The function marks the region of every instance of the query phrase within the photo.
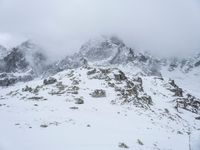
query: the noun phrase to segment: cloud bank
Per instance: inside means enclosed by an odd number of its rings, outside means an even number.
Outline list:
[[[58,57],[76,52],[83,43],[89,39],[101,35],[117,35],[128,45],[136,49],[152,52],[156,54],[175,54],[195,52],[200,52],[200,0],[169,0],[165,1],[161,0],[50,0],[0,0],[0,44],[4,45],[8,47],[15,45],[26,39],[32,39],[41,44],[54,56]]]

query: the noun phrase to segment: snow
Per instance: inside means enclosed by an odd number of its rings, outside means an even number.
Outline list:
[[[168,83],[167,76],[163,81],[154,77],[142,77],[144,90],[148,94],[153,98],[153,105],[148,109],[144,109],[127,104],[123,105],[110,103],[112,100],[117,99],[117,94],[112,87],[107,86],[105,80],[91,79],[87,74],[87,69],[82,68],[70,69],[59,73],[54,76],[57,80],[68,87],[72,86],[72,79],[80,80],[78,94],[76,95],[68,93],[51,95],[49,92],[58,90],[55,84],[44,86],[40,89],[38,95],[28,92],[21,92],[26,85],[33,88],[43,85],[43,80],[39,79],[26,83],[19,83],[12,87],[0,89],[0,115],[0,150],[45,150],[43,149],[52,150],[115,150],[120,150],[119,143],[124,143],[132,150],[185,150],[189,150],[189,136],[187,132],[191,131],[191,140],[192,150],[199,150],[200,132],[200,121],[195,120],[196,114],[183,110],[178,113],[174,108],[173,97],[171,92],[167,89]],[[106,97],[100,98],[94,98],[89,94],[96,89],[101,89],[106,90]],[[80,105],[75,104],[74,98],[80,98],[81,96],[84,100],[84,104]],[[127,75],[130,78],[136,74],[124,68],[123,72],[128,72]],[[27,99],[34,96],[45,97],[40,100],[35,100]],[[138,140],[142,141],[143,145],[138,144]],[[71,109],[71,107],[78,107],[78,109]],[[41,125],[48,125],[45,129]],[[170,112],[166,113],[166,108]],[[17,92],[9,93],[18,90]]]

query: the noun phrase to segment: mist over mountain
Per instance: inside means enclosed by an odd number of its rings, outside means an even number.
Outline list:
[[[0,133],[0,150],[107,150],[121,150],[125,149],[136,150],[200,150],[200,39],[200,2],[196,0],[170,0],[166,1],[158,0],[55,0],[0,0]]]
[[[127,45],[136,49],[147,51],[158,55],[179,55],[198,52],[200,51],[200,28],[200,5],[198,0],[170,0],[166,1],[156,0],[127,0],[123,1],[117,0],[100,0],[86,0],[82,1],[78,0],[73,1],[69,0],[48,1],[46,0],[41,1],[37,0],[0,0],[0,44],[10,47],[15,46],[28,39],[31,39],[40,44],[51,53],[52,58],[59,58],[67,54],[72,54],[78,51],[82,44],[86,41],[100,35],[116,35],[122,39]]]

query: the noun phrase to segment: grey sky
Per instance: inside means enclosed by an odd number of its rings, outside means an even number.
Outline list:
[[[0,0],[0,44],[7,46],[12,46],[17,44],[26,39],[32,39],[39,43],[49,50],[54,56],[62,56],[77,51],[81,45],[83,43],[89,39],[99,35],[110,35],[114,34],[119,36],[127,44],[137,49],[146,50],[156,53],[161,53],[166,54],[174,52],[178,53],[183,52],[191,52],[200,51],[200,0]]]

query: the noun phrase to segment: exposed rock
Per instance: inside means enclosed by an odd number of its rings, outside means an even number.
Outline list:
[[[14,85],[17,81],[17,79],[15,78],[3,78],[5,79],[0,79],[0,86],[7,86]]]
[[[183,90],[181,88],[177,88],[174,90],[175,94],[174,96],[181,97],[183,97]]]
[[[195,117],[196,120],[200,120],[200,115],[199,117]]]
[[[79,108],[77,107],[70,107],[70,109],[77,110]]]
[[[129,147],[124,143],[119,143],[118,147],[128,149]]]
[[[29,74],[28,74],[21,76],[22,75],[16,76],[11,73],[3,73],[1,74],[0,75],[0,86],[9,86],[13,85],[18,82],[25,82],[33,80],[34,76],[33,76]]]
[[[58,82],[56,85],[56,86],[58,89],[60,93],[62,91],[65,90],[66,86],[65,85],[64,86],[62,82]]]
[[[96,73],[96,69],[93,69],[89,71],[88,70],[87,75],[91,75],[95,73]]]
[[[78,91],[70,91],[72,92],[67,92],[73,94],[78,94]]]
[[[39,92],[39,90],[43,87],[41,86],[35,86],[37,87],[33,90],[33,94],[34,92],[35,94]]]
[[[31,87],[27,86],[21,90],[24,92],[32,92],[33,90]]]
[[[200,113],[200,99],[198,99],[195,97],[189,94],[187,94],[187,97],[179,98],[176,99],[177,104],[176,107],[177,110],[180,108],[191,111],[192,112],[198,114]]]
[[[93,97],[98,98],[102,97],[106,97],[106,91],[101,89],[97,89],[90,95]]]
[[[49,126],[47,124],[43,124],[39,126],[42,128],[47,128]]]
[[[87,127],[91,127],[90,123],[89,125],[88,123]]]
[[[180,131],[177,131],[177,134],[184,134]]]
[[[142,141],[139,139],[138,138],[137,143],[140,145],[144,145]]]
[[[44,85],[48,85],[53,84],[58,81],[56,80],[58,79],[52,78],[54,77],[49,77],[49,78],[44,80],[43,83]]]
[[[115,80],[118,81],[126,80],[127,78],[123,72],[119,70],[119,73],[118,74],[114,74]]]
[[[110,69],[100,69],[101,73],[106,74],[110,73]]]
[[[195,67],[196,67],[200,66],[200,61],[199,61],[195,63]]]
[[[173,88],[169,90],[174,93],[174,96],[181,97],[183,97],[183,90],[177,85],[176,84],[174,80],[170,80],[169,83]]]
[[[34,97],[27,98],[31,100],[36,100],[37,101],[43,99],[44,101],[44,98],[42,97],[38,97],[34,96]]]
[[[114,89],[115,85],[115,84],[110,82],[108,82],[108,86],[113,87]]]
[[[150,105],[154,104],[153,103],[151,96],[145,95],[141,97],[142,101],[147,104]]]
[[[177,85],[176,85],[174,80],[170,80],[169,83],[171,85],[174,87],[177,87]]]
[[[84,104],[84,100],[80,98],[75,98],[75,104]]]

